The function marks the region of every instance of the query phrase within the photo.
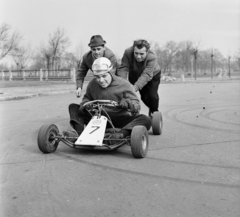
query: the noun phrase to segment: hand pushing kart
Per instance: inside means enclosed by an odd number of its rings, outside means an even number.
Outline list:
[[[75,138],[71,137],[67,137],[60,133],[58,127],[54,124],[46,124],[41,127],[39,131],[37,140],[39,149],[44,153],[50,153],[55,152],[57,148],[60,141],[72,148],[85,147],[105,147],[111,150],[115,150],[120,147],[126,144],[130,146],[132,154],[135,158],[142,158],[146,157],[149,143],[147,130],[145,126],[136,126],[132,129],[131,136],[121,139],[114,139],[116,143],[110,145],[111,139],[111,135],[119,130],[113,126],[111,119],[107,113],[104,107],[115,107],[119,106],[117,102],[110,100],[95,100],[85,103],[83,106],[89,113],[92,116],[91,119],[80,136]],[[162,122],[162,116],[161,112],[154,112],[152,119],[152,129],[154,135],[160,135],[162,132],[163,123]],[[107,122],[110,124],[111,128],[107,128]],[[72,139],[77,140],[72,143]],[[106,116],[102,115],[103,111]]]

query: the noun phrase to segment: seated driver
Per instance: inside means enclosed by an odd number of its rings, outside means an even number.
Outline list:
[[[134,126],[140,125],[145,126],[148,131],[151,126],[151,121],[149,117],[143,114],[139,114],[140,108],[140,102],[133,88],[129,82],[125,80],[110,73],[110,71],[112,68],[110,60],[104,57],[100,57],[94,61],[92,67],[93,73],[95,78],[89,82],[84,96],[80,105],[76,104],[69,104],[70,124],[75,131],[65,131],[63,134],[68,137],[77,137],[83,132],[84,128],[84,124],[87,125],[91,118],[91,116],[83,106],[87,102],[94,100],[111,100],[115,101],[119,103],[120,107],[106,107],[105,109],[110,117],[115,128],[120,128],[121,130],[111,135],[110,139],[121,139],[131,135],[131,132]],[[111,140],[110,145],[114,144],[118,140]],[[76,142],[76,139],[73,139],[72,142]]]

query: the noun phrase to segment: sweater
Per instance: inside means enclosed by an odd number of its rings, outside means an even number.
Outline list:
[[[138,89],[139,90],[141,90],[156,74],[161,73],[161,70],[159,64],[157,63],[157,59],[155,53],[154,55],[153,51],[149,50],[147,55],[144,61],[140,62],[137,62],[134,56],[134,48],[133,46],[127,49],[126,49],[123,56],[121,65],[119,66],[116,74],[121,77],[127,79],[127,76],[131,84],[135,85]]]

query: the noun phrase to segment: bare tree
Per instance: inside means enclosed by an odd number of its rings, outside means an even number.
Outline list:
[[[192,47],[191,53],[193,56],[193,57],[194,63],[193,61],[194,75],[196,81],[197,67],[197,62],[198,54],[200,43],[198,43],[198,44]]]
[[[75,68],[77,63],[77,60],[74,54],[70,52],[66,52],[62,58],[61,57],[62,61],[62,66],[66,68]]]
[[[213,49],[214,57],[214,72],[219,69],[221,69],[223,71],[226,66],[227,59],[225,58],[224,57],[221,52],[217,49]]]
[[[32,69],[42,69],[46,68],[44,61],[45,63],[45,57],[43,57],[43,53],[41,51],[39,52],[38,52],[34,54],[33,53],[32,59],[32,63],[29,68]]]
[[[196,80],[197,62],[198,52],[198,48],[193,48],[191,52],[192,56],[193,54],[194,61],[193,65],[194,69],[194,74],[195,80]]]
[[[156,43],[155,44],[151,46],[153,51],[154,51],[155,55],[156,55],[158,64],[161,66],[161,69],[163,65],[162,50],[159,45],[160,44]]]
[[[65,52],[65,54],[63,55],[61,59],[63,60],[62,62],[64,66],[64,67],[69,68],[73,68],[78,69],[80,66],[82,59],[84,53],[82,44],[81,43],[76,47],[74,52]]]
[[[228,56],[228,73],[230,79],[231,76],[231,56]]]
[[[214,55],[213,50],[212,48],[211,55],[211,79],[213,79],[213,69],[214,59]]]
[[[9,54],[13,50],[18,46],[19,42],[22,38],[22,36],[16,31],[12,33],[11,31],[11,27],[9,24],[5,23],[3,23],[0,27],[0,60],[2,59]]]
[[[76,47],[75,51],[74,56],[75,54],[76,64],[77,70],[79,68],[81,63],[82,59],[84,53],[82,43],[81,43]]]
[[[163,49],[162,55],[163,54],[165,60],[164,63],[164,72],[163,70],[164,74],[167,70],[169,75],[170,73],[171,75],[173,61],[175,57],[175,55],[177,52],[179,48],[179,45],[173,41],[170,41],[166,43]]]
[[[160,47],[158,43],[156,43],[152,46],[157,58],[158,63],[161,67],[163,73],[170,72],[172,67],[177,71],[181,69],[181,71],[188,72],[191,65],[191,76],[197,78],[197,71],[202,72],[205,76],[209,72],[211,72],[211,78],[213,79],[213,74],[220,70],[222,71],[227,70],[230,77],[231,75],[230,73],[235,71],[240,69],[240,49],[237,54],[232,57],[225,58],[219,50],[215,48],[210,49],[206,50],[200,50],[200,43],[194,43],[190,41],[185,41],[178,44],[170,42],[166,43],[165,45]],[[230,72],[230,67],[232,71]]]
[[[187,73],[189,72],[190,65],[191,63],[189,62],[191,62],[190,58],[192,46],[193,43],[190,41],[184,41],[179,43],[179,48],[177,53],[176,54],[176,58],[177,64],[179,64],[178,68],[179,67],[182,68],[183,71]]]
[[[70,44],[69,38],[66,35],[66,31],[63,29],[58,28],[53,34],[52,36],[50,33],[49,40],[49,51],[51,51],[52,57],[52,67],[54,68],[58,68],[57,66],[59,62],[60,60],[61,62],[61,58],[66,50],[66,49]]]
[[[57,30],[51,35],[50,33],[49,37],[48,44],[47,46],[43,45],[40,46],[40,51],[42,54],[46,62],[46,66],[48,70],[51,69],[56,69],[60,68],[62,59],[66,53],[66,50],[67,48],[70,44],[69,38],[66,35],[66,31],[63,29],[57,28]]]
[[[52,51],[47,47],[43,45],[41,45],[40,48],[40,52],[43,56],[43,60],[44,58],[46,62],[45,63],[45,67],[49,70],[51,65],[53,64],[51,64],[52,56]]]
[[[12,52],[12,56],[14,60],[17,65],[17,69],[18,68],[22,69],[26,67],[32,55],[31,47],[29,43],[28,45],[24,46],[19,46],[15,48]]]
[[[66,50],[67,48],[70,44],[69,38],[66,35],[66,31],[63,29],[57,28],[57,29],[52,35],[50,34],[49,36],[48,45],[41,45],[40,48],[40,53],[42,53],[44,60],[45,58],[46,63],[46,67],[48,70],[51,69],[56,69],[60,68],[61,64],[62,58],[66,58],[63,56],[66,54]]]

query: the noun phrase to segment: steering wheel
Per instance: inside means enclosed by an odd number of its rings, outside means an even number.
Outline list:
[[[119,103],[115,102],[117,101],[109,100],[95,100],[91,101],[84,103],[83,107],[86,107],[88,105],[92,105],[94,107],[99,106],[97,105],[106,106],[114,107],[119,106]]]

